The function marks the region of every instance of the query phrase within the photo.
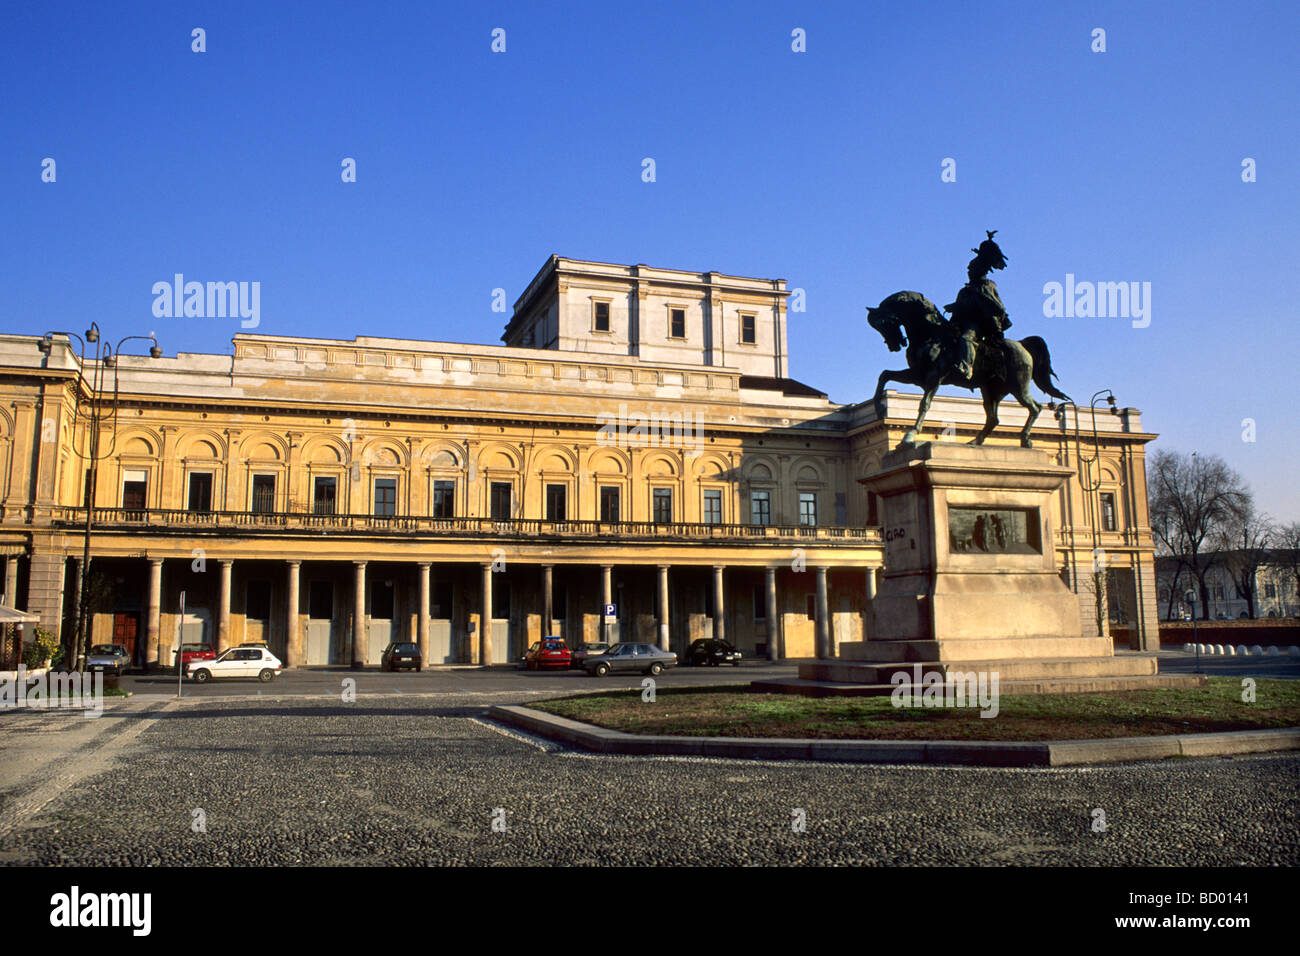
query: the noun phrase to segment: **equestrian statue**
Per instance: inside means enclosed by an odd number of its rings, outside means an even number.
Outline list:
[[[1028,391],[1031,382],[1054,399],[1072,401],[1054,386],[1049,352],[1043,339],[1035,335],[1019,340],[1005,338],[1003,333],[1012,324],[989,273],[1006,267],[1008,262],[989,231],[968,266],[968,281],[945,311],[951,314],[949,319],[922,294],[905,290],[886,297],[877,308],[868,308],[868,324],[881,334],[891,352],[906,348],[907,369],[882,371],[873,401],[878,419],[884,419],[884,391],[887,382],[918,386],[924,391],[915,424],[903,437],[901,446],[914,445],[936,391],[943,384],[981,391],[986,415],[985,425],[971,443],[980,445],[998,424],[998,404],[1010,393],[1027,409],[1028,418],[1020,434],[1022,447],[1031,447],[1030,431],[1042,407]]]

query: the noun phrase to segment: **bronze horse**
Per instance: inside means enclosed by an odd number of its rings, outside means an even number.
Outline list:
[[[889,296],[876,308],[868,308],[868,324],[881,334],[891,352],[906,347],[907,369],[881,372],[873,401],[878,419],[884,417],[883,398],[886,382],[918,386],[924,391],[915,425],[906,433],[900,445],[914,445],[933,398],[940,385],[950,384],[981,392],[986,415],[985,425],[971,443],[980,445],[998,424],[997,406],[1006,395],[1014,395],[1029,413],[1020,435],[1022,447],[1031,447],[1030,431],[1042,407],[1028,391],[1031,382],[1048,395],[1067,402],[1071,399],[1052,384],[1053,373],[1046,343],[1036,335],[1021,340],[1007,339],[981,346],[973,375],[968,378],[955,371],[959,334],[937,308],[920,293],[904,291]]]

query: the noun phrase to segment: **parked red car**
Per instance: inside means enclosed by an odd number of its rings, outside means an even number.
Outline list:
[[[215,660],[216,654],[215,649],[207,643],[182,643],[180,655],[182,668],[195,661]]]
[[[532,670],[551,667],[568,669],[570,665],[571,659],[571,653],[567,645],[562,638],[549,636],[532,646],[525,656],[525,665],[527,669]]]

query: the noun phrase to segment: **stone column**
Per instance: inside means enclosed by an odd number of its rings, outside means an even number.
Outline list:
[[[286,634],[286,655],[285,666],[296,667],[301,665],[303,656],[302,636],[300,626],[299,604],[300,600],[300,561],[288,561],[287,567]]]
[[[723,566],[714,566],[713,570],[714,574],[714,605],[713,638],[719,640],[726,640],[725,629],[725,620]]]
[[[542,565],[542,574],[543,606],[542,629],[541,638],[545,638],[551,631],[553,616],[553,606],[552,602],[553,592],[553,569],[551,565]]]
[[[479,663],[484,666],[489,666],[492,662],[491,616],[492,604],[492,563],[481,563],[481,597],[479,647]]]
[[[815,600],[816,618],[816,654],[819,659],[830,659],[834,657],[831,641],[828,610],[827,579],[827,568],[819,566],[816,570],[816,596]]]
[[[865,572],[865,599],[862,620],[862,637],[864,641],[871,640],[874,636],[874,603],[878,590],[878,568],[868,568]]]
[[[768,660],[773,661],[780,660],[783,656],[781,621],[778,616],[777,591],[776,577],[777,569],[773,567],[765,568],[766,576],[766,588],[765,605],[768,628]]]
[[[17,607],[18,585],[18,555],[8,555],[5,560],[5,590],[4,602],[11,607]]]
[[[230,647],[232,571],[233,560],[220,560],[220,587],[217,634],[217,649],[218,655]]]
[[[149,559],[150,570],[146,640],[146,656],[145,665],[147,670],[157,669],[159,662],[159,646],[161,622],[162,559]]]
[[[661,564],[658,568],[658,596],[659,612],[658,629],[660,650],[670,651],[670,623],[668,579],[669,567]]]
[[[421,657],[428,664],[430,628],[429,612],[430,608],[431,572],[431,562],[422,562],[418,564],[419,576],[417,619],[417,642]]]
[[[365,663],[367,643],[367,617],[365,609],[366,571],[367,562],[363,561],[354,561],[354,595],[352,641],[352,656],[351,665],[353,669],[360,669]]]
[[[604,617],[604,606],[612,603],[612,566],[601,566],[602,576],[602,589],[601,628],[602,640],[608,644],[610,640],[609,626]]]

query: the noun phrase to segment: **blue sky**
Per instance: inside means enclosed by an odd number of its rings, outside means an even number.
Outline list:
[[[1296,385],[1300,351],[1300,108],[1300,8],[1293,3],[887,4],[502,3],[9,3],[0,42],[0,282],[3,331],[37,334],[98,321],[110,337],[156,330],[166,351],[228,352],[237,320],[153,318],[151,285],[178,272],[197,280],[261,282],[261,332],[350,338],[362,333],[496,344],[507,316],[490,310],[496,286],[512,301],[550,254],[786,279],[807,292],[807,311],[790,317],[791,374],[848,403],[868,398],[879,370],[898,361],[866,326],[864,308],[903,288],[952,302],[973,245],[994,228],[1011,265],[996,277],[1017,335],[1043,335],[1065,390],[1080,399],[1109,386],[1168,447],[1220,454],[1250,481],[1265,511],[1300,520],[1300,432]],[[1135,329],[1127,318],[1044,318],[1042,287],[1069,274],[1088,281],[1151,282],[1151,325]],[[357,183],[340,181],[342,158],[357,159]],[[491,30],[506,29],[506,53],[491,52]],[[57,182],[41,182],[43,158],[56,159]],[[191,52],[192,28],[205,29],[207,52]],[[1106,53],[1091,52],[1093,29],[1106,30]],[[1244,158],[1256,160],[1257,182],[1241,182]],[[642,182],[642,158],[655,159],[657,181]],[[806,30],[806,53],[791,51],[793,29]],[[956,160],[956,182],[941,182],[943,159]],[[1254,419],[1256,441],[1242,441],[1245,418]]]

